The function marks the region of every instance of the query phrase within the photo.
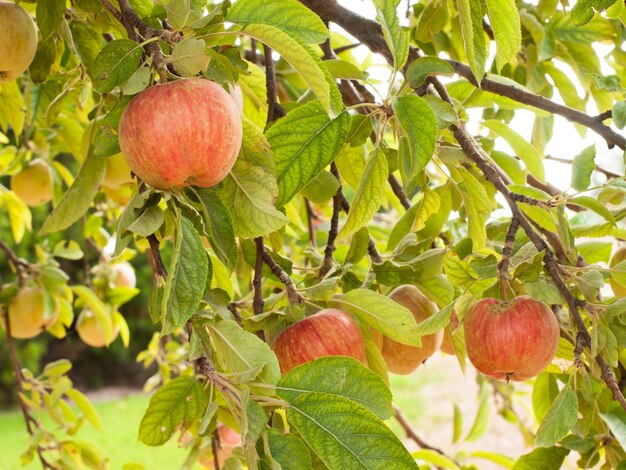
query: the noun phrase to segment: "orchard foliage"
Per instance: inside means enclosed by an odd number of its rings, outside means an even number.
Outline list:
[[[554,0],[423,0],[402,4],[397,0],[336,3],[332,0],[244,0],[217,2],[202,0],[24,0],[19,3],[36,21],[38,40],[33,61],[23,75],[0,82],[0,251],[15,276],[3,279],[0,302],[5,329],[24,327],[11,306],[25,292],[36,292],[35,332],[62,338],[73,328],[92,347],[134,339],[119,308],[139,291],[117,275],[115,265],[134,258],[154,266],[148,307],[156,336],[138,359],[145,365],[159,364],[146,389],[157,389],[138,428],[138,440],[152,447],[177,438],[188,454],[182,468],[202,465],[257,469],[360,469],[473,468],[485,458],[514,469],[559,468],[566,457],[584,467],[615,468],[626,459],[626,401],[622,394],[626,377],[626,261],[608,262],[618,239],[626,237],[625,178],[596,166],[596,156],[610,152],[620,159],[625,148],[626,9],[622,1],[579,0],[572,5]],[[461,369],[469,368],[463,333],[465,314],[481,298],[510,298],[526,294],[550,306],[561,327],[557,357],[532,381],[532,423],[522,422],[514,411],[515,387],[481,376],[480,410],[468,439],[477,439],[485,428],[491,390],[504,397],[501,413],[518,426],[532,448],[515,463],[495,453],[443,455],[431,449],[410,453],[385,422],[402,416],[393,408],[386,363],[376,339],[414,347],[454,322],[450,338]],[[241,152],[228,176],[213,187],[180,186],[165,190],[151,188],[130,172],[120,154],[118,128],[123,111],[134,97],[158,83],[202,76],[243,99]],[[15,370],[20,403],[31,439],[22,461],[38,458],[45,468],[107,468],[107,458],[97,444],[79,438],[82,424],[102,427],[93,406],[68,378],[69,360],[44,365],[40,373],[21,368],[12,336],[5,335]],[[331,356],[308,362],[283,374],[271,346],[278,334],[292,324],[327,307],[349,313],[362,330],[367,366],[351,358]],[[596,142],[575,156],[545,154],[562,117]],[[403,283],[416,286],[438,308],[423,322],[387,295]],[[571,187],[557,189],[547,181],[544,159],[573,157]],[[509,124],[522,112],[534,122],[529,136]],[[225,427],[238,431],[242,441],[219,448]],[[68,260],[84,263],[82,272],[65,273]],[[49,414],[56,426],[47,428],[37,419],[42,411]],[[365,5],[376,11],[374,21],[356,13]],[[456,413],[455,440],[459,440],[463,417]],[[144,128],[158,139],[168,128]],[[28,257],[14,254],[27,243]]]

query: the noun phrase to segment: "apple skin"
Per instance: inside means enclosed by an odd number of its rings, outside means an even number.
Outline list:
[[[94,348],[101,348],[109,345],[115,340],[119,333],[119,326],[114,325],[113,335],[109,343],[106,341],[105,334],[92,311],[88,309],[84,309],[79,316],[76,325],[76,330],[81,340],[88,345]]]
[[[34,58],[37,47],[37,34],[34,22],[29,13],[20,6],[11,2],[0,2],[0,82],[8,81],[12,81],[19,77],[29,66]]]
[[[121,150],[133,172],[146,183],[158,189],[167,189],[192,185],[203,187],[214,186],[225,178],[234,164],[240,150],[242,139],[242,125],[240,113],[234,101],[222,87],[206,79],[192,78],[153,86],[137,95],[126,108],[122,114],[118,131]]]
[[[124,261],[116,264],[112,266],[113,270],[115,274],[115,286],[119,287],[136,288],[136,275],[134,269],[130,263]]]
[[[48,327],[54,323],[60,314],[60,306],[57,304],[53,314],[48,317],[44,317],[45,311],[45,293],[43,288],[39,287],[28,287],[19,291],[11,301],[8,307],[8,315],[11,327],[11,333],[14,338],[23,339],[29,339],[35,337]],[[0,323],[4,329],[6,329],[5,318],[0,315]]]
[[[11,177],[11,188],[29,207],[35,207],[49,202],[52,198],[52,178],[50,170],[46,162],[40,159],[35,159],[25,168]]]
[[[525,381],[537,375],[547,367],[556,353],[559,342],[559,324],[551,310],[543,303],[524,295],[507,302],[492,298],[482,299],[471,307],[464,320],[464,330],[467,353],[472,364],[483,374],[499,380]]]
[[[610,269],[626,259],[626,245],[621,245],[615,252],[612,256],[609,265]],[[612,278],[608,281],[610,282],[611,288],[616,298],[622,298],[626,297],[626,287],[622,286],[618,283]]]
[[[447,354],[452,355],[456,354],[453,344],[451,335],[458,326],[459,322],[458,316],[454,310],[451,316],[450,323],[444,330],[444,334],[443,341],[441,347],[441,351]]]
[[[357,323],[347,314],[337,309],[328,308],[301,320],[282,331],[274,340],[272,347],[277,357],[283,374],[297,366],[321,357],[337,355],[353,357],[363,363],[366,362],[365,346],[362,333]]]
[[[432,334],[421,336],[422,346],[418,347],[403,344],[384,336],[383,339],[382,354],[390,372],[401,375],[405,375],[414,371],[440,348],[443,338],[443,330]],[[418,323],[433,315],[438,310],[436,305],[425,296],[415,285],[401,285],[388,294],[391,299],[410,310]]]

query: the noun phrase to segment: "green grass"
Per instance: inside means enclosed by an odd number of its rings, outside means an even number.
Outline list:
[[[138,441],[137,436],[139,424],[149,401],[149,395],[138,394],[128,397],[95,403],[103,424],[104,432],[100,432],[88,423],[84,424],[76,437],[97,443],[110,458],[110,468],[117,470],[122,468],[124,464],[132,462],[141,464],[147,469],[178,469],[186,457],[186,451],[179,448],[175,437],[165,445],[158,447],[148,447]],[[14,411],[0,413],[0,434],[2,442],[2,451],[0,451],[0,470],[40,469],[37,459],[26,467],[21,467],[20,455],[26,448],[28,438],[21,413]],[[424,413],[426,404],[420,397],[420,389],[427,384],[438,383],[444,381],[444,376],[435,370],[431,370],[427,373],[413,374],[406,376],[392,376],[391,380],[394,402],[400,407],[411,422],[417,423]],[[400,436],[404,437],[398,425],[392,420],[392,427]],[[44,419],[44,424],[50,429],[54,429],[49,420]]]
[[[103,423],[104,432],[100,432],[88,423],[84,424],[76,438],[90,440],[98,444],[110,458],[110,469],[120,470],[124,464],[132,462],[141,464],[147,469],[178,469],[186,457],[186,452],[178,448],[177,441],[173,439],[165,445],[160,447],[148,447],[138,441],[137,436],[139,424],[149,401],[149,396],[143,395],[137,395],[109,401],[103,401],[95,404]],[[26,449],[28,437],[25,430],[22,415],[18,412],[0,413],[0,434],[2,442],[2,450],[0,454],[0,470],[38,469],[40,466],[37,460],[25,467],[21,467],[20,454]],[[50,429],[54,429],[46,419],[45,423]]]

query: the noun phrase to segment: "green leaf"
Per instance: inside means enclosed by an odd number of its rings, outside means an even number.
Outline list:
[[[134,42],[128,39],[119,39],[107,43],[98,55],[94,63],[92,74],[94,88],[101,93],[107,93],[117,86],[122,84],[130,78],[136,70],[143,53],[143,49]]]
[[[541,154],[525,139],[515,131],[505,124],[499,121],[493,120],[487,120],[482,124],[486,127],[490,129],[506,141],[517,155],[524,163],[528,171],[540,181],[544,181],[545,177],[544,169]]]
[[[255,380],[275,386],[280,379],[280,368],[275,355],[268,345],[254,334],[243,330],[236,322],[229,320],[223,320],[207,327],[212,341],[215,346],[216,356],[223,370],[229,373],[239,373],[248,371],[263,366]]]
[[[454,461],[438,452],[428,449],[421,449],[411,453],[412,457],[418,460],[422,460],[429,463],[434,464],[437,468],[455,470],[460,470],[461,468]]]
[[[188,426],[195,420],[201,417],[208,404],[208,394],[201,383],[196,378],[185,375],[181,375],[163,386],[152,396],[150,403],[141,421],[139,432],[139,440],[148,446],[157,446],[166,443],[181,424],[183,428]]]
[[[615,124],[619,129],[623,129],[626,125],[626,102],[622,101],[618,101],[613,105],[612,114],[612,118]]]
[[[406,72],[407,78],[412,87],[416,88],[423,84],[428,77],[438,75],[451,76],[454,72],[453,67],[445,60],[430,56],[423,57],[420,57],[412,61],[409,65]]]
[[[50,38],[59,28],[65,12],[65,0],[37,0],[36,12],[37,24],[43,40]]]
[[[269,25],[280,29],[292,37],[296,37],[307,43],[320,44],[329,37],[329,31],[320,18],[314,13],[299,2],[294,0],[274,0],[270,2],[263,0],[239,0],[227,11],[226,20],[243,26],[258,24]]]
[[[95,137],[89,136],[91,144],[90,150],[93,152],[94,156],[101,157],[105,157],[112,156],[120,152],[119,142],[117,130],[121,116],[131,98],[130,96],[122,96],[104,118],[95,121],[94,125],[96,130]],[[90,128],[89,124],[85,130],[86,133]]]
[[[416,95],[413,94],[402,97],[392,97],[391,102],[395,115],[409,143],[410,154],[410,158],[404,158],[402,164],[407,181],[413,179],[417,174],[423,170],[431,159],[434,153],[437,128],[437,122],[433,111],[426,101]]]
[[[487,428],[489,420],[489,413],[490,409],[489,400],[490,396],[489,392],[489,388],[485,382],[480,387],[478,408],[474,422],[466,437],[466,440],[471,442],[476,440],[483,436]]]
[[[538,422],[542,422],[555,398],[559,393],[557,382],[554,374],[543,372],[537,376],[534,382],[532,396],[532,405],[535,418]]]
[[[578,407],[578,400],[576,394],[567,383],[552,403],[536,433],[534,442],[537,446],[544,447],[551,447],[563,438],[572,428],[577,423]]]
[[[7,133],[9,127],[14,131],[16,135],[21,135],[23,128],[25,117],[25,108],[23,96],[15,80],[11,82],[0,82],[0,129]]]
[[[220,199],[217,192],[214,188],[194,188],[193,191],[197,196],[201,203],[201,209],[204,213],[204,219],[208,237],[214,252],[227,269],[232,272],[236,265],[238,257],[239,251],[236,243],[232,218],[230,210]]]
[[[42,235],[66,229],[79,219],[85,214],[92,203],[105,176],[106,170],[106,160],[95,156],[89,152],[78,173],[72,185],[63,196],[59,203],[45,221],[40,231]]]
[[[345,60],[337,59],[324,60],[324,64],[327,68],[330,74],[336,79],[343,79],[364,80],[364,72],[358,67],[352,63]]]
[[[449,324],[453,311],[453,305],[448,305],[426,319],[417,324],[416,333],[420,335],[428,335],[440,331]]]
[[[622,449],[626,448],[626,423],[622,417],[615,413],[607,412],[609,413],[599,413],[601,418],[605,421],[612,433],[622,447]]]
[[[281,465],[282,470],[310,470],[312,467],[311,459],[306,446],[300,438],[293,434],[283,434],[272,428],[268,428],[268,441],[271,454],[274,460]]]
[[[49,75],[51,66],[54,64],[56,57],[56,44],[53,37],[47,40],[41,41],[37,44],[37,49],[36,54],[29,68],[30,77],[34,83],[41,83],[45,81]]]
[[[346,237],[351,235],[367,224],[379,209],[384,199],[384,191],[387,179],[389,175],[388,164],[385,154],[377,149],[374,149],[367,162],[363,173],[360,180],[345,224],[342,228],[339,235],[341,237]]]
[[[322,204],[330,200],[337,192],[340,186],[339,182],[333,174],[326,170],[323,170],[301,190],[301,194],[308,199],[313,202]]]
[[[334,116],[338,115],[343,106],[340,93],[334,80],[324,65],[322,61],[310,47],[284,32],[276,27],[262,24],[253,24],[246,27],[243,32],[248,35],[266,44],[279,53],[290,65],[296,69],[317,97],[325,110]]]
[[[96,409],[89,399],[83,394],[79,391],[72,388],[65,393],[67,397],[71,399],[74,403],[80,410],[88,421],[98,430],[103,431],[102,423],[98,413]]]
[[[330,119],[318,101],[312,101],[288,113],[285,117],[280,119],[268,130],[266,135],[274,154],[279,194],[276,204],[279,207],[287,203],[329,164],[333,161],[343,146],[350,124],[350,118],[348,113],[342,113],[335,119]]]
[[[472,173],[463,167],[459,167],[454,170],[459,175],[457,180],[463,201],[466,209],[468,222],[468,234],[473,243],[473,247],[476,252],[480,250],[486,245],[486,219],[490,214],[492,209],[491,202],[492,198],[487,193],[485,188]]]
[[[21,242],[26,231],[30,232],[32,229],[32,215],[28,206],[19,198],[15,192],[11,191],[4,192],[4,194],[0,193],[0,207],[5,204],[11,226],[11,231],[14,241],[19,244]]]
[[[589,187],[591,180],[591,176],[595,167],[595,158],[596,154],[595,145],[591,145],[582,151],[581,153],[574,157],[572,164],[572,168],[571,187],[579,191],[584,191]]]
[[[274,177],[266,172],[260,166],[253,166],[245,162],[237,162],[229,175],[224,181],[220,194],[220,197],[226,205],[232,208],[231,212],[233,216],[233,225],[237,236],[245,238],[252,238],[266,235],[284,226],[288,221],[287,217],[276,209],[273,204],[274,195],[270,188],[276,185]]]
[[[162,3],[167,13],[167,19],[172,28],[179,30],[185,26],[189,18],[191,11],[191,0],[170,0],[166,3]]]
[[[551,447],[549,448],[539,448],[535,449],[531,452],[520,457],[511,468],[511,470],[559,470],[561,467],[565,458],[569,454],[569,450],[561,447]]]
[[[404,66],[407,60],[408,56],[410,41],[408,28],[400,25],[397,10],[400,0],[374,0],[374,5],[377,11],[377,16],[385,39],[391,52],[393,58],[395,70],[401,70]]]
[[[398,342],[419,347],[421,343],[421,337],[414,332],[417,326],[414,316],[408,309],[382,294],[366,289],[353,289],[342,298],[333,301],[338,307],[351,313],[368,325],[379,331],[384,335]]]
[[[487,50],[485,38],[482,27],[482,22],[483,12],[481,0],[456,0],[456,4],[459,15],[465,53],[466,57],[476,81],[480,83],[485,73],[485,67],[487,56]]]
[[[177,328],[183,327],[195,312],[203,296],[209,274],[209,261],[199,235],[195,229],[192,222],[183,216],[179,216],[171,257],[165,289],[162,302],[162,309],[164,313],[164,330],[169,333]]]
[[[354,469],[381,469],[392,468],[396,470],[419,468],[404,446],[391,430],[373,414],[354,401],[339,396],[316,392],[300,394],[288,407],[288,421],[329,468]]]
[[[496,61],[497,69],[500,70],[508,63],[514,59],[521,46],[521,29],[519,12],[516,5],[515,0],[486,0],[487,11],[493,31],[497,47],[496,52]]]
[[[86,286],[80,285],[71,286],[72,291],[93,313],[107,343],[113,340],[113,325],[111,315],[111,308],[100,299],[93,290]]]
[[[206,52],[206,45],[204,40],[189,37],[182,40],[176,44],[168,61],[171,63],[179,74],[184,77],[192,77],[205,70],[210,62],[210,58]]]
[[[308,392],[321,392],[348,398],[358,403],[383,420],[391,418],[393,414],[393,409],[391,404],[392,396],[383,379],[356,360],[348,357],[327,356],[308,362],[293,369],[283,376],[277,386],[277,395],[289,402],[293,402],[300,394]]]
[[[603,204],[597,199],[590,196],[580,196],[571,199],[570,201],[575,204],[588,208],[600,215],[606,220],[614,224],[615,223],[615,219],[611,211]]]
[[[594,17],[594,10],[600,12],[606,9],[615,3],[618,0],[578,0],[571,11],[571,15],[572,19],[577,26],[582,26],[589,22]]]
[[[130,224],[126,225],[120,219],[120,227],[140,236],[146,237],[156,232],[164,222],[164,215],[162,209],[157,205],[146,207]]]

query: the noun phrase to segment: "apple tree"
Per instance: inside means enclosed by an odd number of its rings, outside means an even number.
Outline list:
[[[108,468],[107,457],[96,443],[79,438],[82,425],[103,427],[94,407],[68,377],[72,362],[61,360],[30,369],[23,367],[17,346],[74,332],[93,349],[134,339],[120,307],[144,291],[155,336],[137,360],[159,368],[146,387],[155,391],[141,422],[134,423],[141,443],[155,447],[177,437],[186,454],[183,467],[274,469],[356,469],[479,468],[484,458],[513,469],[559,469],[566,458],[582,468],[625,468],[626,454],[626,250],[616,241],[626,237],[623,175],[605,167],[607,159],[621,160],[625,150],[626,6],[619,0],[538,1],[488,0],[401,1],[266,0],[209,1],[201,0],[5,0],[0,3],[0,243],[3,276],[0,293],[0,320],[29,440],[22,462],[39,461],[43,468]],[[388,374],[410,374],[440,348],[458,358],[459,372],[476,366],[482,397],[498,393],[503,413],[523,431],[531,448],[515,462],[495,453],[443,452],[424,430],[413,430],[393,401]],[[515,412],[517,381],[532,392],[531,423],[523,422]],[[152,285],[138,285],[128,260],[152,266]],[[569,154],[563,136],[573,129],[590,144]],[[568,164],[571,180],[545,170]],[[388,423],[397,420],[407,435],[395,435]],[[423,449],[411,453],[404,444],[410,440]],[[40,415],[48,414],[55,426],[44,425]],[[463,420],[455,417],[455,436]]]

